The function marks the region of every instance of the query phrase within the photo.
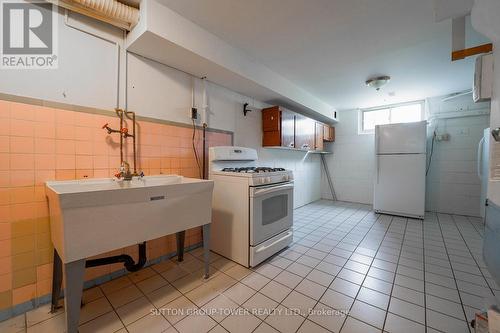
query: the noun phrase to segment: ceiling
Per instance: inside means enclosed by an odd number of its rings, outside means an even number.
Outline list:
[[[420,99],[470,89],[473,70],[473,58],[451,63],[451,20],[434,23],[433,0],[225,0],[158,0],[173,10],[234,46],[239,48],[258,61],[339,110],[373,106]],[[379,74],[390,75],[393,80],[378,93],[363,84],[368,77]],[[474,32],[468,21],[467,46],[473,46],[488,41],[483,37]]]

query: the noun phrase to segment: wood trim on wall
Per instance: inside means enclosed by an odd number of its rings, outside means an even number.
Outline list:
[[[488,43],[490,44],[485,44],[470,48],[468,48],[463,50],[453,51],[452,54],[452,61],[455,61],[463,59],[467,57],[479,54],[492,52],[493,48],[493,43]]]

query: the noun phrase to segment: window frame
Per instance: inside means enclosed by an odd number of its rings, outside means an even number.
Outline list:
[[[364,129],[364,115],[366,112],[370,112],[384,110],[389,109],[389,123],[387,124],[392,124],[392,109],[399,107],[411,105],[420,105],[421,107],[420,121],[425,120],[425,100],[419,100],[415,101],[407,102],[374,107],[370,108],[359,109],[358,122],[358,134],[374,134],[374,129]]]

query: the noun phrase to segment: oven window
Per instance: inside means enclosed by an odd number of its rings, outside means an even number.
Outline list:
[[[280,220],[287,216],[288,208],[288,194],[282,194],[266,199],[262,201],[262,225],[267,225]]]

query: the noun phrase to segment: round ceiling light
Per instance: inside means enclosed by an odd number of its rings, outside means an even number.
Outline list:
[[[368,87],[371,87],[377,90],[378,91],[391,80],[390,76],[378,76],[380,77],[376,77],[368,79],[365,83]]]

